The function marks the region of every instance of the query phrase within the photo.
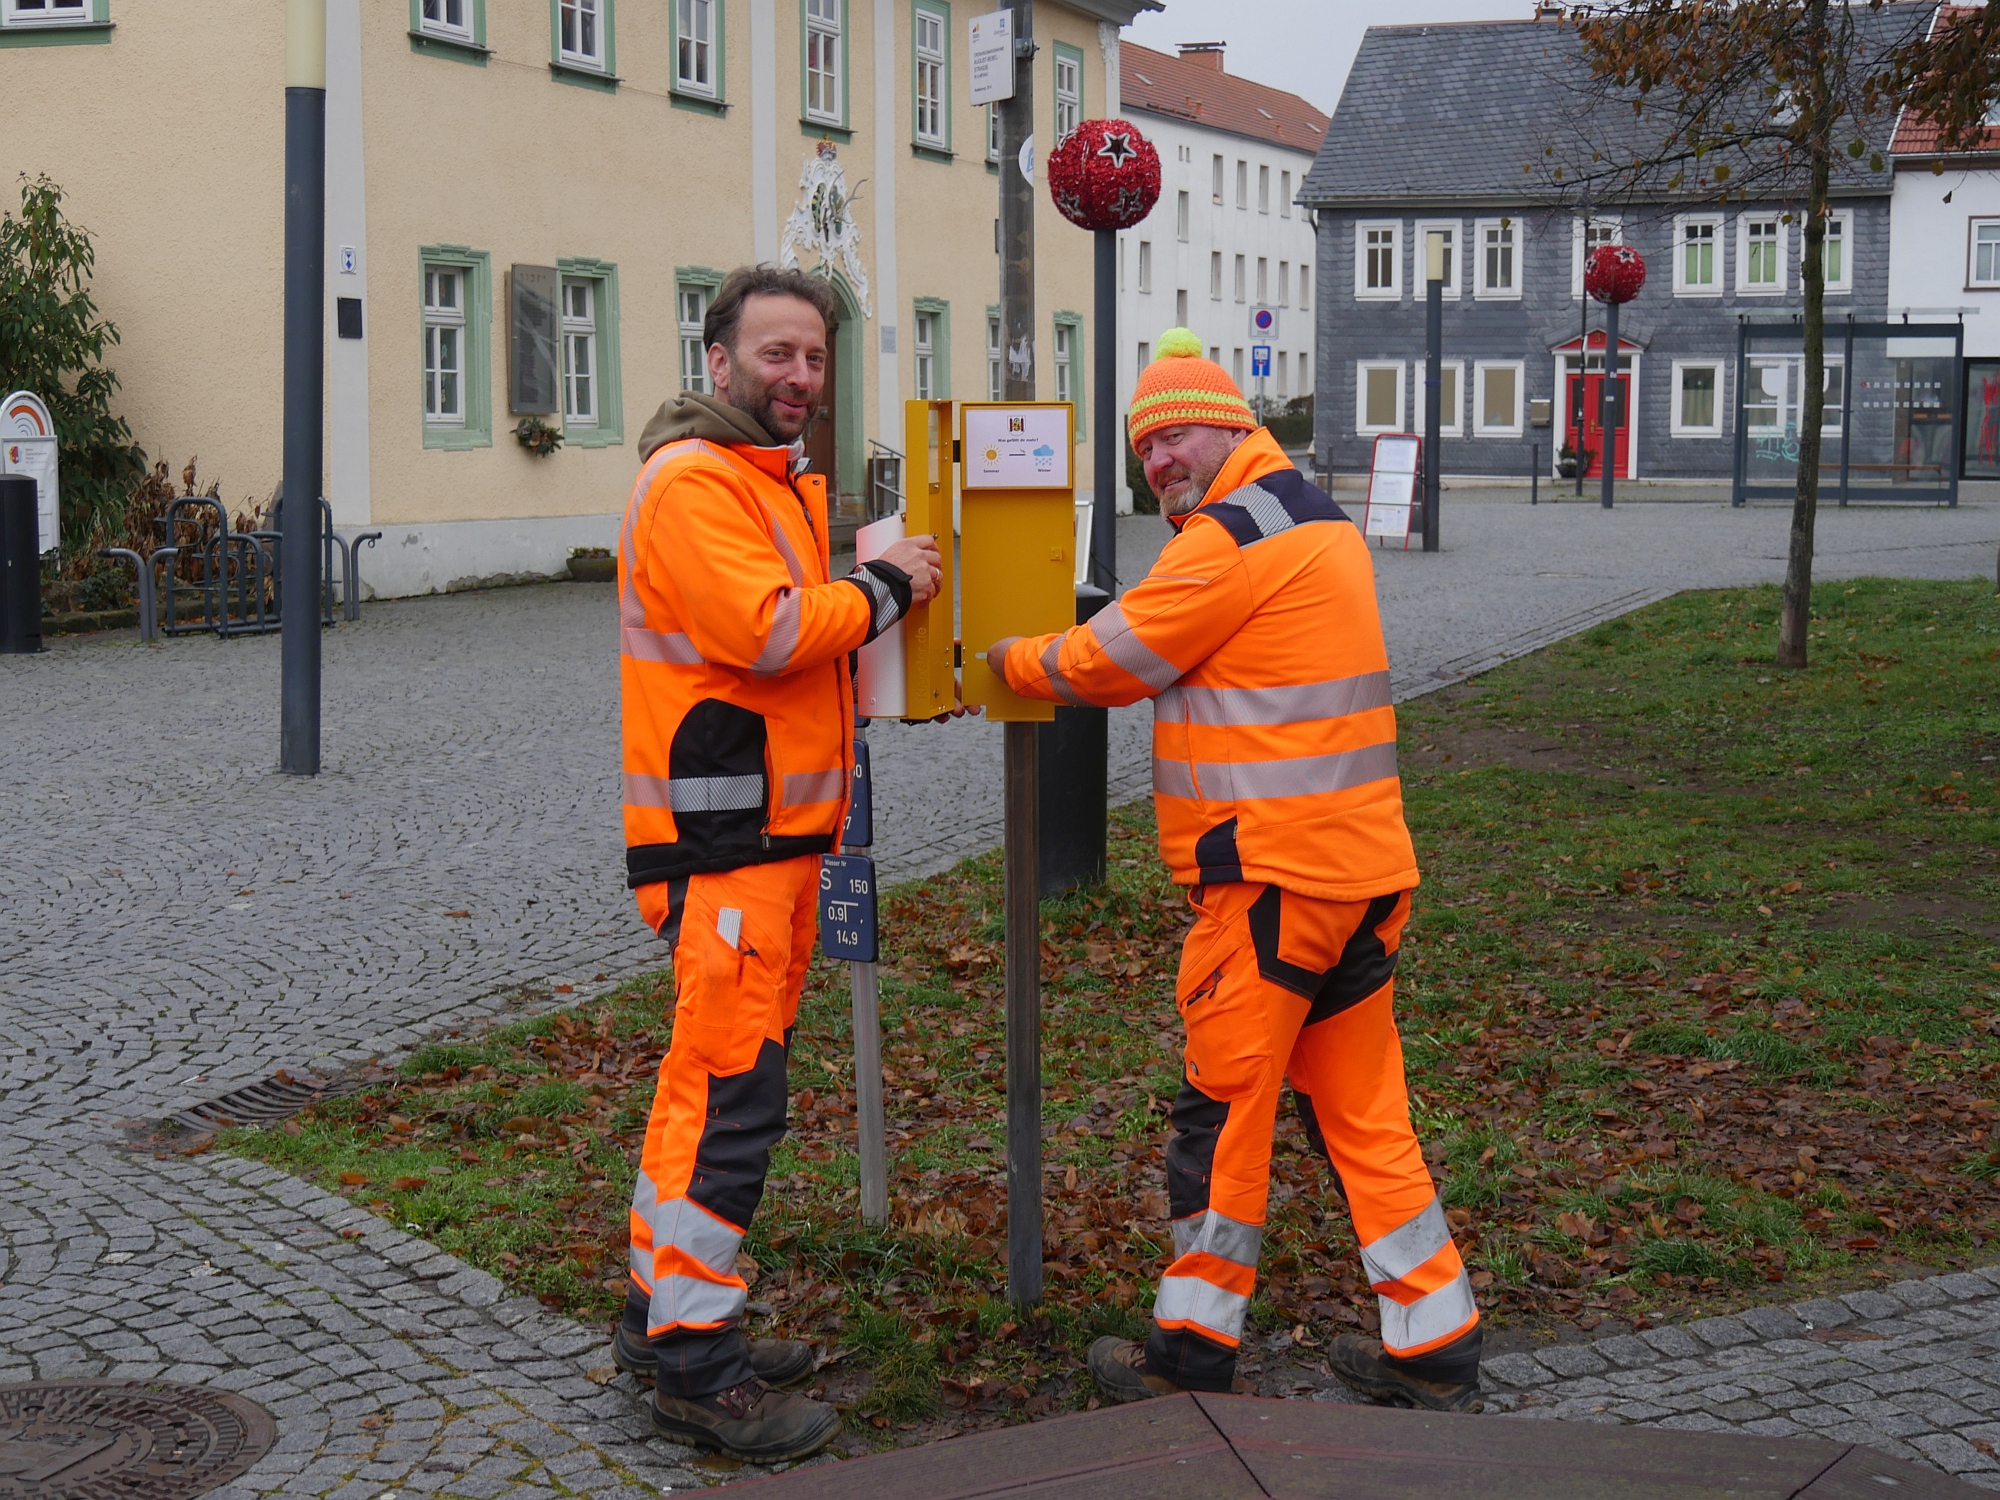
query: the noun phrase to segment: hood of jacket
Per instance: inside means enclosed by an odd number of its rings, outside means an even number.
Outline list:
[[[752,416],[718,399],[698,393],[683,392],[666,401],[644,426],[637,449],[642,465],[658,449],[677,440],[701,439],[721,445],[778,448],[789,446],[776,442]]]

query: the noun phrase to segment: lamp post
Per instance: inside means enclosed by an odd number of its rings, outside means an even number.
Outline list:
[[[1426,303],[1427,359],[1426,363],[1423,468],[1423,551],[1439,551],[1439,499],[1441,491],[1441,343],[1443,282],[1446,268],[1446,236],[1440,231],[1428,231],[1426,239]]]
[[[1607,510],[1613,507],[1616,440],[1619,428],[1629,424],[1618,382],[1619,306],[1635,297],[1644,285],[1647,266],[1637,250],[1622,244],[1606,244],[1593,251],[1585,265],[1583,283],[1588,296],[1607,305],[1605,373],[1600,390],[1600,439],[1603,444],[1601,505]]]
[[[281,694],[281,770],[287,774],[316,775],[320,767],[321,631],[321,511],[324,327],[325,147],[325,0],[287,0],[282,462],[283,494],[280,577],[282,581]]]

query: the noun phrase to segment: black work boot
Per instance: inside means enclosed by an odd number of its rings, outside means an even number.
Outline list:
[[[1478,1374],[1479,1357],[1484,1337],[1477,1326],[1449,1344],[1419,1356],[1404,1358],[1387,1353],[1379,1340],[1353,1334],[1338,1336],[1328,1354],[1328,1366],[1345,1385],[1375,1404],[1450,1412],[1476,1413],[1483,1410]]]
[[[811,1347],[802,1341],[775,1339],[748,1340],[750,1364],[756,1378],[775,1388],[790,1385],[810,1374],[816,1362]],[[613,1355],[616,1367],[647,1381],[655,1379],[657,1359],[646,1333],[649,1303],[635,1292],[629,1296],[619,1328],[614,1336]]]
[[[754,1379],[722,1391],[688,1399],[656,1391],[651,1420],[657,1433],[675,1440],[714,1449],[750,1462],[771,1463],[801,1459],[821,1450],[840,1429],[841,1419],[835,1408],[795,1392],[779,1392]]]
[[[1089,1350],[1087,1362],[1090,1373],[1105,1396],[1115,1401],[1127,1401],[1181,1393],[1181,1387],[1163,1378],[1145,1373],[1145,1345],[1107,1335],[1096,1340]]]

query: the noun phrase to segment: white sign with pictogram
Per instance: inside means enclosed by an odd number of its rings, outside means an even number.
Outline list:
[[[0,474],[21,474],[33,478],[37,486],[39,549],[44,555],[57,547],[60,538],[57,440],[50,414],[42,399],[23,389],[8,396],[0,406]]]

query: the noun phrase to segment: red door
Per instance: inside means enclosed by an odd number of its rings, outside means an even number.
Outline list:
[[[1581,444],[1591,452],[1591,460],[1584,472],[1586,477],[1602,477],[1603,431],[1601,424],[1601,396],[1604,377],[1601,371],[1581,375],[1584,391],[1584,413]],[[1622,372],[1617,378],[1627,411],[1627,425],[1619,427],[1614,455],[1614,478],[1628,478],[1631,436],[1630,417],[1630,376]],[[1576,374],[1568,376],[1570,409],[1574,412]]]

